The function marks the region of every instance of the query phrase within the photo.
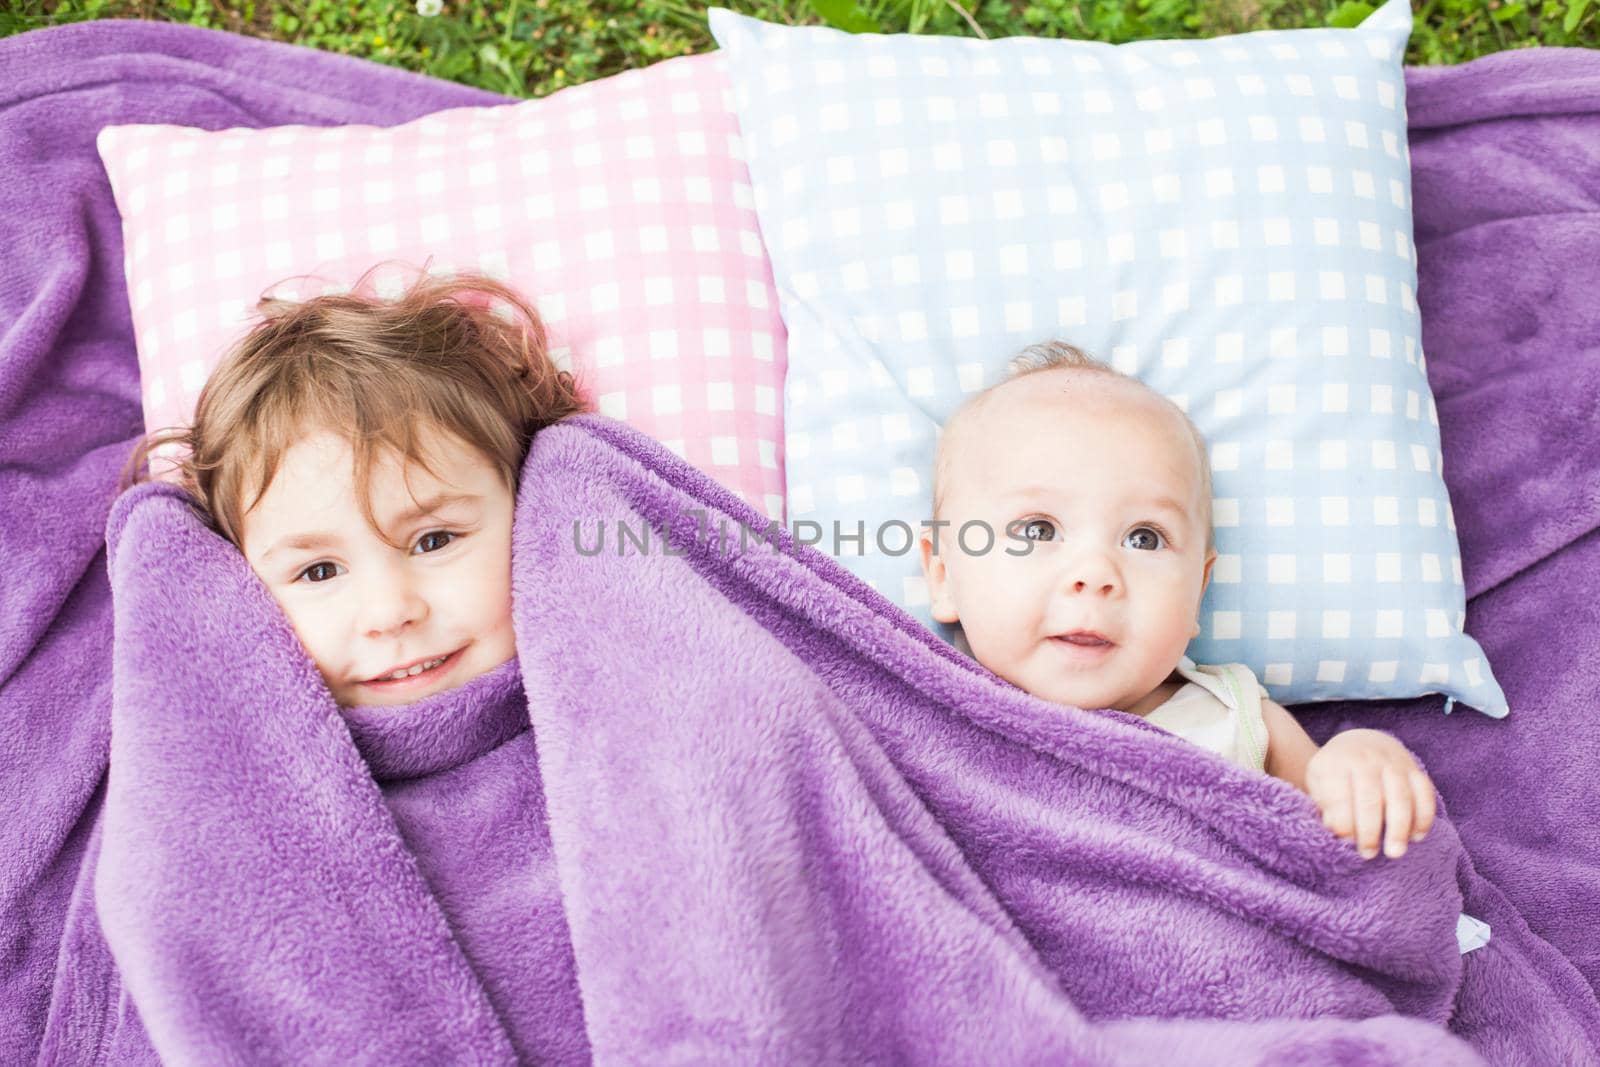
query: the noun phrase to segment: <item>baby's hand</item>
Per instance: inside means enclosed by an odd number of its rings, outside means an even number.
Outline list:
[[[1353,837],[1364,859],[1376,857],[1381,832],[1386,856],[1397,858],[1404,854],[1408,841],[1420,841],[1430,829],[1435,817],[1435,794],[1432,782],[1400,741],[1375,730],[1359,729],[1337,734],[1312,756],[1306,768],[1306,790],[1322,813],[1324,823],[1339,837]]]

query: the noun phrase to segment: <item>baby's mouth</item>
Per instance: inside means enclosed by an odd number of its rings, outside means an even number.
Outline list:
[[[1091,648],[1100,647],[1108,647],[1115,644],[1099,632],[1082,630],[1067,633],[1054,635],[1053,640],[1078,646]]]
[[[1117,646],[1112,642],[1097,634],[1085,632],[1068,633],[1051,636],[1051,643],[1058,647],[1064,655],[1073,660],[1082,661],[1095,661],[1108,655]]]

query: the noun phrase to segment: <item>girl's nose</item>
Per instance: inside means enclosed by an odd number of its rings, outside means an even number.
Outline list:
[[[426,619],[429,609],[427,601],[415,583],[407,580],[395,570],[375,576],[361,592],[360,617],[362,630],[369,636],[384,636],[398,632],[406,626],[420,623]]]

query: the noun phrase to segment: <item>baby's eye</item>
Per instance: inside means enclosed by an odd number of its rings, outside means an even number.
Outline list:
[[[1056,530],[1054,524],[1048,520],[1035,518],[1025,521],[1021,526],[1020,531],[1024,539],[1043,541],[1055,540]]]
[[[1157,528],[1150,526],[1142,526],[1137,528],[1130,534],[1130,538],[1135,537],[1141,533],[1148,533],[1156,539],[1156,544],[1151,546],[1152,551],[1166,542],[1166,538]]]
[[[435,551],[446,547],[459,536],[451,531],[432,531],[423,535],[418,542],[419,549],[428,544],[433,539],[449,539],[438,542],[436,548],[423,548],[424,553]]]

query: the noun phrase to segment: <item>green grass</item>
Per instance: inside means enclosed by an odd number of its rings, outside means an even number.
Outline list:
[[[0,36],[92,18],[138,18],[190,24],[279,40],[361,57],[518,97],[533,97],[670,57],[715,49],[706,26],[705,5],[682,0],[501,0],[493,5],[465,0],[445,0],[441,14],[425,18],[409,0],[0,0]],[[1360,2],[1306,4],[1303,0],[723,0],[733,10],[775,22],[821,24],[893,32],[999,37],[1026,34],[1119,42],[1150,37],[1206,37],[1259,29],[1356,24],[1371,8]],[[1544,45],[1600,47],[1600,0],[1412,0],[1416,23],[1406,61],[1416,64],[1453,64],[1504,49]]]

